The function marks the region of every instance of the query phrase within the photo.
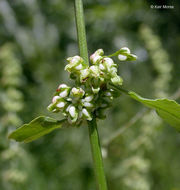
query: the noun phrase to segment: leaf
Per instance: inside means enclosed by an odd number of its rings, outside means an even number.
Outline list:
[[[60,120],[59,121],[55,119],[48,117],[44,116],[40,116],[36,118],[29,123],[27,124],[25,124],[21,127],[12,132],[8,137],[8,138],[13,139],[20,142],[23,142],[27,143],[37,139],[44,135],[49,133],[54,130],[58,128],[61,128],[63,123],[65,123],[66,119]]]
[[[134,92],[131,91],[127,93],[134,99],[142,103],[146,106],[150,108],[151,108],[155,109],[157,113],[162,119],[175,128],[180,132],[180,103],[179,105],[176,101],[163,98],[164,99],[154,99],[156,100],[151,99],[147,99],[142,97]]]

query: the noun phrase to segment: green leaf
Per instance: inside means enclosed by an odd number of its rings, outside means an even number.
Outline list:
[[[23,142],[27,143],[37,139],[44,135],[49,133],[54,130],[58,128],[61,128],[63,123],[65,123],[66,119],[60,120],[59,121],[55,119],[48,117],[44,116],[40,116],[36,118],[29,123],[27,124],[25,124],[21,127],[12,132],[8,137],[8,138],[13,139],[20,142]]]
[[[151,108],[155,109],[157,113],[162,119],[175,128],[180,132],[180,103],[179,105],[176,101],[167,99],[154,99],[156,100],[148,99],[144,98],[134,92],[131,91],[127,93],[134,99],[142,103],[146,106],[150,108]]]

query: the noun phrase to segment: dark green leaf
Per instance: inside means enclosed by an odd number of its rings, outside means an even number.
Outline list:
[[[140,96],[134,92],[131,91],[127,93],[134,99],[142,103],[146,106],[150,108],[151,108],[155,109],[159,116],[172,126],[178,130],[180,133],[180,103],[179,105],[176,101],[167,99],[154,99],[156,100],[148,99],[144,98]]]
[[[10,139],[13,139],[20,142],[24,142],[27,143],[37,139],[42,136],[49,133],[54,130],[62,127],[62,124],[64,124],[66,120],[65,119],[63,120],[58,121],[58,120],[48,117],[44,116],[40,116],[36,118],[29,123],[27,124],[25,124],[21,127],[12,132],[9,136]]]

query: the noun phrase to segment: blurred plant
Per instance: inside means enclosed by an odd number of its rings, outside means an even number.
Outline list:
[[[7,140],[6,135],[8,131],[12,131],[14,129],[18,126],[22,124],[22,121],[18,115],[18,112],[22,111],[24,106],[23,95],[20,89],[22,87],[23,81],[22,70],[21,65],[19,61],[15,55],[15,47],[11,44],[6,44],[0,48],[0,66],[1,70],[0,75],[0,103],[1,107],[0,114],[0,135],[1,139],[0,144],[0,155],[1,159],[0,166],[1,173],[0,182],[0,189],[7,189],[12,190],[15,186],[20,189],[24,187],[29,186],[29,179],[32,175],[32,171],[34,166],[30,155],[19,146],[16,142],[12,143]]]
[[[7,132],[22,124],[22,122],[17,113],[23,109],[23,95],[18,88],[22,85],[22,73],[21,66],[18,59],[15,56],[13,52],[14,48],[11,44],[5,44],[0,50],[1,75],[0,80],[1,85],[0,92],[1,114],[1,118],[0,122],[2,126],[0,130],[1,139],[1,151],[2,163],[1,168],[3,168],[4,172],[1,177],[3,181],[2,184],[10,184],[14,183],[18,184],[22,184],[26,183],[27,176],[27,172],[17,169],[17,165],[21,158],[19,158],[18,154],[22,154],[22,150],[16,143],[10,144],[4,137]],[[11,160],[10,167],[4,166],[7,160]]]
[[[23,125],[22,127],[11,133],[9,137],[18,141],[29,142],[38,138],[41,136],[46,134],[57,128],[64,126],[75,124],[79,126],[82,120],[88,120],[89,132],[92,153],[94,162],[94,166],[97,182],[99,189],[106,190],[107,188],[103,167],[96,121],[96,118],[100,118],[98,111],[103,110],[102,105],[107,103],[104,98],[104,96],[107,92],[108,98],[110,97],[110,102],[113,97],[113,93],[123,93],[140,102],[146,106],[155,109],[160,117],[180,131],[180,119],[179,115],[180,111],[180,105],[175,102],[176,101],[165,99],[160,99],[152,100],[143,98],[135,93],[124,89],[119,86],[123,83],[121,79],[117,74],[116,66],[110,57],[117,56],[120,61],[126,61],[135,60],[136,56],[130,53],[129,48],[121,48],[120,50],[109,56],[102,56],[102,50],[99,50],[89,58],[94,65],[89,67],[84,21],[82,0],[75,0],[75,7],[77,28],[80,56],[76,56],[68,59],[69,63],[66,68],[71,74],[71,78],[75,79],[77,87],[71,88],[64,84],[60,85],[50,106],[49,109],[54,112],[62,111],[66,118],[60,121],[55,119],[43,116],[41,116],[35,119],[28,124]]]
[[[122,172],[118,173],[119,168],[115,168],[114,175],[117,177],[121,177],[123,180],[124,188],[130,190],[147,190],[151,189],[153,185],[152,182],[153,181],[150,177],[151,161],[146,155],[147,151],[148,152],[152,153],[154,149],[154,139],[157,134],[157,126],[162,125],[162,121],[156,117],[153,111],[140,112],[140,117],[137,117],[138,120],[141,120],[141,127],[137,137],[130,143],[128,141],[126,146],[130,151],[132,155],[128,155],[128,157],[123,161],[120,164]],[[169,96],[168,92],[171,76],[172,65],[169,60],[168,54],[162,47],[161,42],[157,35],[153,34],[151,28],[146,25],[142,25],[139,32],[144,42],[155,70],[157,74],[155,79],[152,83],[154,91],[155,96],[158,97]],[[114,132],[114,137],[108,140],[108,144],[111,142],[123,133]],[[137,122],[137,120],[134,121]]]

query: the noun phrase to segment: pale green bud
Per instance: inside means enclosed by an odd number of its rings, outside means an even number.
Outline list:
[[[47,108],[48,111],[53,111],[55,108],[55,106],[52,102]]]
[[[100,72],[99,71],[99,67],[94,65],[92,66],[90,66],[90,69],[89,67],[91,75],[94,77],[99,77]]]
[[[79,56],[75,56],[67,58],[67,61],[72,65],[77,65],[78,63],[82,63],[83,61],[83,59]]]
[[[130,50],[126,47],[122,48],[119,50],[118,60],[119,59],[121,61],[135,61],[137,58],[137,56],[133,54],[130,54]]]
[[[67,72],[72,72],[77,70],[81,70],[83,68],[84,64],[82,63],[84,63],[83,59],[79,56],[75,56],[73,57],[69,57],[67,60],[69,63],[66,65],[65,70],[69,71]]]
[[[126,61],[127,60],[127,56],[125,55],[119,54],[118,57],[119,60],[122,61]]]
[[[92,95],[88,95],[90,96],[87,96],[83,99],[87,102],[89,102],[93,100],[94,96]]]
[[[78,65],[74,68],[77,70],[81,70],[83,67],[83,65],[81,64]]]
[[[70,106],[69,110],[70,118],[72,123],[76,122],[78,117],[78,113],[75,107],[76,106]]]
[[[79,98],[83,97],[85,93],[83,89],[81,88],[74,88],[76,87],[72,88],[71,93],[72,96],[75,97],[79,97]]]
[[[61,86],[60,84],[57,91],[59,92],[59,96],[63,98],[68,96],[70,91],[70,87],[65,84],[61,84]]]
[[[91,108],[95,106],[91,103],[89,102],[83,102],[83,106],[88,107],[86,108]]]
[[[103,71],[107,70],[106,69],[105,66],[101,63],[99,65],[99,69]]]
[[[90,62],[91,60],[92,64],[97,64],[102,58],[102,54],[103,56],[104,52],[102,49],[98,49],[97,51],[90,56]]]
[[[90,120],[88,121],[92,120],[91,114],[90,113],[87,109],[83,108],[82,111],[82,116],[88,120]]]
[[[125,47],[121,48],[120,51],[122,51],[124,53],[130,54],[130,52],[129,48]]]
[[[76,110],[74,106],[72,106],[69,108],[69,112],[72,118],[73,116],[73,119],[76,115]]]
[[[83,82],[85,81],[83,80],[86,80],[89,76],[90,72],[89,69],[84,69],[80,71],[80,81]]]
[[[115,85],[122,85],[123,81],[121,77],[117,75],[118,76],[116,76],[112,78],[111,77],[111,82]]]
[[[107,57],[105,58],[104,59],[104,65],[105,63],[107,67],[111,67],[115,65],[112,59]]]
[[[61,90],[69,88],[66,84],[60,84],[58,88],[59,89]]]
[[[111,67],[110,72],[111,76],[116,76],[117,74],[117,68],[115,67]]]
[[[58,96],[54,96],[52,100],[52,102],[53,104],[57,102],[58,99],[59,101],[60,97]]]
[[[104,58],[103,60],[103,64],[104,64],[108,72],[110,72],[112,67],[115,67],[117,65],[115,64],[114,64],[113,60],[110,58]]]
[[[70,105],[68,105],[65,111],[68,112],[69,112],[69,110],[72,105],[71,103]]]
[[[65,90],[61,92],[60,91],[59,96],[65,98],[63,97],[67,97],[69,92],[67,91],[69,90]]]
[[[66,103],[67,102],[59,102],[56,106],[57,108],[61,108],[60,109],[65,107]]]

